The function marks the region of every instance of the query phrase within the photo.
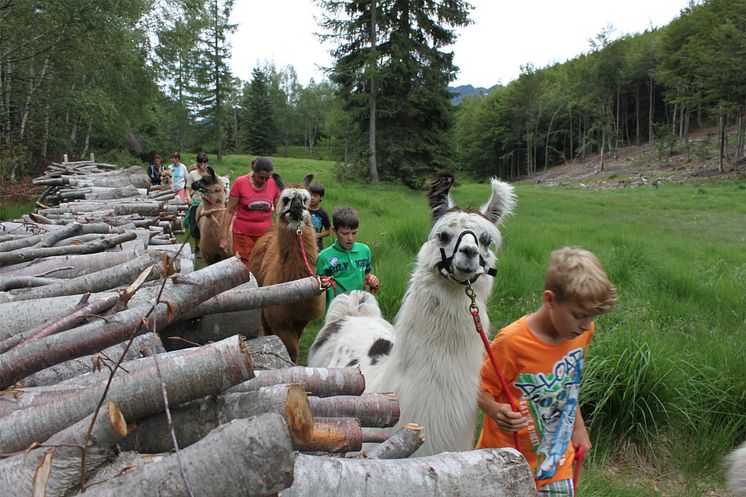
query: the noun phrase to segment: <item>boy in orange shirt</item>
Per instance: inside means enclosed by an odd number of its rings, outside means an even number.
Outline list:
[[[593,320],[597,315],[609,312],[617,302],[617,291],[610,282],[598,258],[590,252],[582,249],[566,247],[552,253],[546,276],[542,305],[536,312],[525,316],[500,331],[490,346],[520,412],[513,412],[489,359],[486,355],[481,368],[482,385],[478,401],[486,416],[477,448],[514,447],[514,432],[518,432],[520,449],[530,465],[540,496],[571,497],[575,495],[572,480],[574,448],[580,446],[588,453],[591,443],[579,408],[578,395],[588,347],[595,330]]]

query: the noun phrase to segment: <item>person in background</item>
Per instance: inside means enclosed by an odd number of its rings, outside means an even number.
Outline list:
[[[156,154],[153,157],[153,161],[148,167],[147,173],[150,179],[152,185],[160,185],[161,181],[161,168],[163,167],[160,155]]]
[[[518,434],[520,450],[527,460],[535,479],[539,496],[574,497],[573,464],[576,448],[581,446],[587,455],[591,448],[591,442],[582,417],[578,398],[581,379],[586,365],[587,349],[595,331],[594,318],[612,310],[618,298],[616,289],[610,282],[598,258],[588,250],[566,247],[552,253],[546,275],[541,307],[501,330],[491,344],[492,351],[498,359],[502,375],[519,412],[515,412],[489,357],[485,356],[481,368],[482,384],[477,403],[486,415],[477,448],[515,447],[514,432]]]
[[[316,233],[316,238],[318,251],[321,252],[324,248],[322,239],[330,235],[330,221],[327,212],[320,206],[325,194],[325,190],[322,184],[318,183],[312,183],[309,189],[311,193],[311,200],[309,206],[313,228]]]
[[[333,212],[332,232],[336,237],[335,243],[320,252],[317,259],[316,274],[322,276],[332,276],[336,286],[336,293],[334,288],[328,288],[326,292],[326,304],[328,309],[330,303],[337,294],[354,290],[364,290],[366,283],[373,293],[377,293],[379,286],[378,278],[372,274],[372,257],[370,249],[367,244],[356,242],[360,220],[356,211],[349,207],[336,207]]]
[[[199,243],[200,235],[196,221],[196,213],[197,207],[202,203],[202,192],[192,189],[192,185],[196,182],[207,176],[214,174],[214,170],[208,165],[209,159],[206,153],[198,153],[196,167],[189,172],[187,179],[185,190],[185,200],[189,207],[185,216],[185,224],[195,242],[195,256],[199,257]]]
[[[172,190],[176,192],[179,199],[183,202],[185,201],[185,190],[188,173],[186,166],[180,162],[180,155],[178,152],[174,152],[170,157],[172,163],[169,167],[172,172]]]
[[[275,205],[280,196],[281,186],[274,178],[272,160],[266,157],[257,157],[251,164],[251,171],[246,175],[238,177],[232,185],[221,231],[222,235],[220,245],[223,250],[227,251],[229,231],[232,223],[232,243],[233,253],[238,255],[247,266],[256,241],[267,232],[273,223],[272,214]]]

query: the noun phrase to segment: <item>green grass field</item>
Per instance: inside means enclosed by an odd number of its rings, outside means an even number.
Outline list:
[[[488,311],[495,331],[538,307],[549,252],[566,245],[582,246],[598,254],[621,295],[615,311],[599,318],[580,400],[595,448],[584,470],[579,496],[678,496],[723,495],[721,457],[746,437],[746,181],[617,190],[552,189],[530,184],[517,186],[518,207],[503,227],[504,244],[499,253],[498,273]],[[425,195],[394,184],[339,183],[334,177],[334,164],[326,161],[274,157],[275,170],[289,183],[300,182],[307,173],[314,173],[327,189],[322,205],[330,214],[335,206],[348,205],[358,209],[361,219],[359,240],[372,246],[375,272],[383,284],[378,298],[387,319],[393,319],[400,303],[414,259],[429,230],[430,222]],[[457,184],[451,193],[459,206],[479,206],[488,198],[488,184]],[[233,169],[233,179],[248,172],[250,156],[227,156],[222,163],[211,163],[220,174]],[[301,364],[322,322],[313,322],[302,339]]]

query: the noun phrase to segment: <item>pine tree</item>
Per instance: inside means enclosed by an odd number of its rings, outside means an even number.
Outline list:
[[[321,25],[330,32],[322,38],[340,42],[332,52],[335,62],[329,77],[337,85],[346,107],[364,133],[375,133],[375,151],[361,151],[363,155],[375,153],[381,178],[402,180],[411,187],[419,186],[424,176],[432,170],[449,165],[449,155],[445,134],[450,124],[451,106],[448,85],[455,78],[456,68],[453,63],[453,54],[440,50],[456,41],[453,28],[468,25],[470,5],[462,0],[446,0],[431,2],[404,0],[349,1],[323,0],[319,4],[328,12]],[[376,119],[370,119],[373,111]]]
[[[260,155],[269,155],[275,152],[276,147],[272,103],[267,75],[257,67],[252,72],[252,80],[244,89],[244,123],[243,127],[246,132],[245,142],[250,153]]]

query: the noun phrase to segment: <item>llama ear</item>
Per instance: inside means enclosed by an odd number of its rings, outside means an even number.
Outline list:
[[[314,174],[309,174],[304,178],[303,183],[303,184],[306,188],[310,187],[311,184],[314,178]]]
[[[438,219],[453,206],[449,195],[450,187],[454,184],[455,180],[454,176],[450,173],[442,173],[431,182],[428,194],[429,204],[431,211],[433,222]]]
[[[512,212],[516,202],[513,186],[507,183],[501,181],[494,177],[490,180],[492,193],[489,201],[480,208],[481,213],[488,219],[496,225],[500,223],[504,217]]]
[[[272,173],[272,177],[280,191],[284,190],[285,186],[285,185],[280,175],[276,173]]]

